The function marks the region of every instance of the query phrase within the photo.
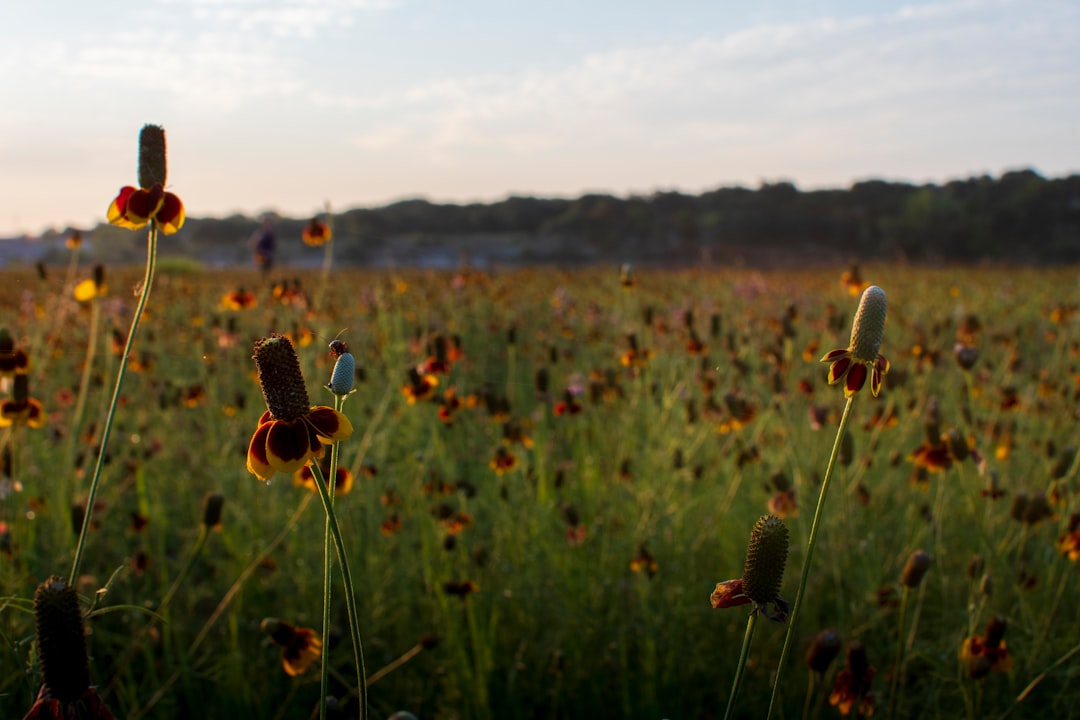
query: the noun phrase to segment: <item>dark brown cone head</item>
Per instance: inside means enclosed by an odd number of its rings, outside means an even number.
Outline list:
[[[743,575],[743,593],[760,606],[764,606],[775,601],[780,592],[789,547],[789,532],[783,520],[776,516],[768,515],[760,518],[755,525],[751,534]]]
[[[14,352],[14,341],[8,329],[5,327],[0,329],[0,354],[9,355]]]
[[[261,625],[262,631],[268,635],[277,646],[284,647],[288,647],[293,641],[296,634],[296,630],[292,625],[277,618],[270,617],[262,620]]]
[[[841,639],[835,631],[825,629],[816,635],[807,652],[805,660],[808,667],[813,671],[820,674],[824,674],[830,665],[840,652],[841,646]]]
[[[15,403],[25,403],[29,398],[29,376],[24,373],[17,373],[14,377],[12,392],[12,398]]]
[[[922,550],[917,550],[909,556],[901,573],[900,579],[902,584],[909,588],[916,588],[921,582],[933,562],[929,554]]]
[[[267,407],[274,418],[286,421],[293,421],[308,413],[310,409],[310,404],[298,357],[291,343],[287,337],[277,334],[255,341],[253,357],[257,368],[259,382]]]
[[[63,703],[72,703],[79,699],[91,685],[83,619],[76,592],[60,577],[52,576],[38,587],[34,599],[35,627],[38,657],[45,685],[51,697]]]
[[[204,499],[202,523],[208,528],[214,528],[220,525],[224,501],[224,496],[219,493],[208,493]]]
[[[147,124],[143,127],[139,136],[138,181],[141,188],[149,189],[157,185],[165,188],[167,176],[165,131],[161,126]]]

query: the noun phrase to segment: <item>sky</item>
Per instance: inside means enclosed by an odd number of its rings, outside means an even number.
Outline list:
[[[637,0],[46,0],[7,4],[0,34],[0,237],[97,224],[120,186],[135,183],[137,135],[144,122],[165,126],[169,149],[169,188],[183,199],[189,216],[255,215],[270,210],[298,218],[316,214],[328,203],[336,212],[421,196],[437,202],[495,201],[513,195],[573,197],[587,191],[625,195],[674,190],[693,193],[724,186],[790,181],[802,189],[837,188],[868,178],[924,183],[1030,167],[1050,178],[1080,172],[1080,3],[1075,0],[738,0],[644,2]]]

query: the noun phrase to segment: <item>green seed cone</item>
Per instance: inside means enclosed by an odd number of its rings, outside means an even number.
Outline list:
[[[772,515],[767,515],[760,518],[755,525],[751,534],[743,575],[743,592],[757,604],[764,606],[774,601],[779,595],[788,553],[789,541],[789,531],[782,519]]]
[[[60,577],[52,576],[37,588],[34,599],[35,629],[39,662],[46,687],[51,697],[63,703],[70,703],[79,699],[91,685],[84,627],[76,591]]]
[[[855,319],[853,323],[850,344],[854,359],[861,362],[874,363],[878,357],[883,338],[886,318],[886,294],[880,287],[870,286],[863,292]]]

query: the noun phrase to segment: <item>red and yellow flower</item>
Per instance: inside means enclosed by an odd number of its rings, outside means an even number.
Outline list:
[[[282,662],[285,673],[293,677],[301,675],[309,669],[322,655],[322,640],[314,630],[307,628],[297,628],[274,617],[262,620],[261,627],[270,637],[274,644],[282,648]]]
[[[154,220],[165,235],[173,234],[181,228],[185,220],[184,206],[178,196],[164,190],[161,184],[155,184],[150,188],[122,187],[108,208],[107,217],[109,223],[128,229],[140,229]]]
[[[977,635],[965,639],[961,647],[960,660],[967,663],[969,674],[972,679],[981,679],[991,672],[1009,672],[1012,667],[1012,658],[1003,639],[1007,626],[1007,621],[999,616],[994,616],[988,622],[983,636]]]
[[[41,403],[36,399],[29,397],[28,385],[29,381],[28,375],[23,373],[15,375],[13,387],[12,397],[0,403],[0,428],[13,426],[24,425],[34,428],[41,428],[45,423],[45,415]]]
[[[332,239],[332,231],[327,223],[314,217],[308,224],[302,232],[301,237],[304,243],[310,246],[321,246]]]
[[[324,454],[323,446],[349,437],[353,430],[351,423],[342,413],[327,406],[311,406],[294,348],[286,337],[275,334],[256,342],[254,356],[263,393],[268,409],[260,418],[249,445],[247,456],[247,469],[261,480],[269,480],[277,472],[291,474]]]

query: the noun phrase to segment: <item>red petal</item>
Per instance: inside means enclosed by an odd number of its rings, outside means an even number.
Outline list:
[[[842,357],[834,362],[833,362],[829,369],[828,382],[830,385],[835,384],[843,378],[853,363],[850,357]]]
[[[280,472],[289,473],[294,472],[306,464],[311,455],[308,425],[301,420],[289,422],[279,420],[262,426],[267,428],[266,443],[266,457],[271,466]]]
[[[313,406],[306,418],[315,429],[323,442],[330,442],[347,438],[352,434],[353,430],[351,423],[345,415],[327,406]]]
[[[180,199],[175,194],[166,192],[160,207],[157,212],[156,219],[165,235],[169,235],[178,231],[183,224],[185,219],[185,212],[184,207]]]
[[[819,362],[832,362],[837,360],[838,358],[848,356],[850,355],[850,348],[838,348],[827,353]]]
[[[274,475],[275,471],[266,454],[266,438],[270,428],[269,423],[260,423],[249,444],[247,459],[247,470],[262,480],[268,480]]]
[[[160,185],[155,185],[152,189],[148,190],[141,189],[137,190],[128,198],[125,210],[126,217],[133,222],[144,222],[154,217],[162,204],[164,193]]]
[[[845,383],[845,395],[849,397],[863,388],[868,374],[868,369],[864,363],[854,363],[848,372]]]

